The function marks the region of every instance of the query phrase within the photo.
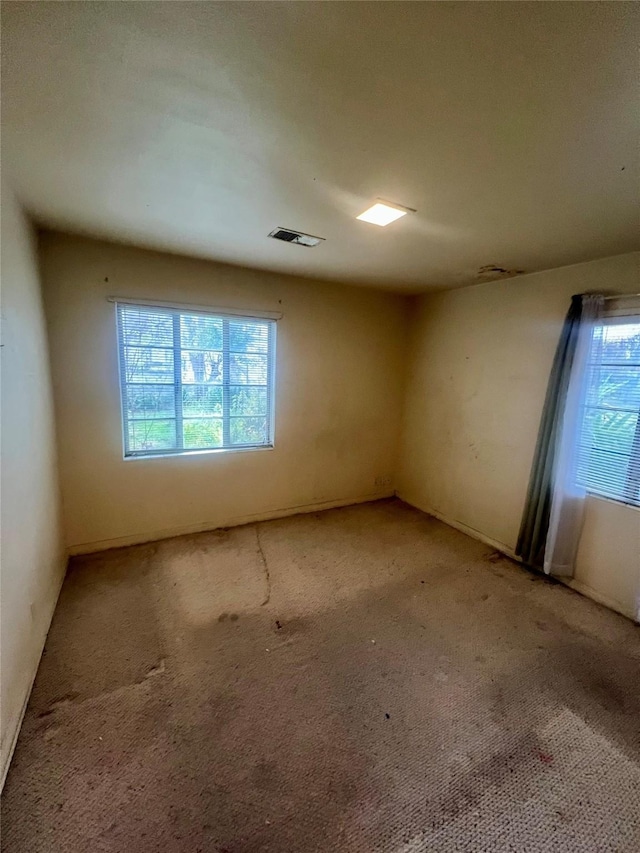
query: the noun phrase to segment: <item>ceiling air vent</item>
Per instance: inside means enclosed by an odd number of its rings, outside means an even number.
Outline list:
[[[276,228],[268,235],[272,238],[307,247],[315,247],[326,238],[317,237],[288,229],[280,228]]]

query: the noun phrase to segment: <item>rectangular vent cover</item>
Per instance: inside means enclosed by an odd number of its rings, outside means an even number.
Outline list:
[[[307,247],[313,247],[318,245],[326,238],[322,238],[283,228],[276,228],[268,235],[272,238]]]

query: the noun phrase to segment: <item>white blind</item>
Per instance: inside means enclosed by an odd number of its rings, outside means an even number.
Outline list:
[[[118,342],[125,456],[163,455],[210,449],[261,447],[273,445],[273,393],[275,338],[275,321],[261,318],[218,316],[207,313],[162,307],[117,303]]]
[[[585,403],[583,408],[579,438],[577,479],[579,483],[595,494],[640,506],[640,316],[608,317],[594,333],[588,370]]]

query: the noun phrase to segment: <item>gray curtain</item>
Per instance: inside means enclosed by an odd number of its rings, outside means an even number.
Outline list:
[[[578,341],[578,334],[582,317],[583,295],[574,295],[566,317],[554,358],[542,414],[525,505],[515,552],[527,565],[542,569],[544,564],[544,554],[549,524],[556,457],[559,446],[562,418]]]

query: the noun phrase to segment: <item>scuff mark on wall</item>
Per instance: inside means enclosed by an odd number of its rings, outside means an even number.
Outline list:
[[[525,271],[521,269],[510,269],[494,264],[489,264],[479,268],[477,274],[477,278],[483,281],[488,281],[512,277],[524,274]]]

